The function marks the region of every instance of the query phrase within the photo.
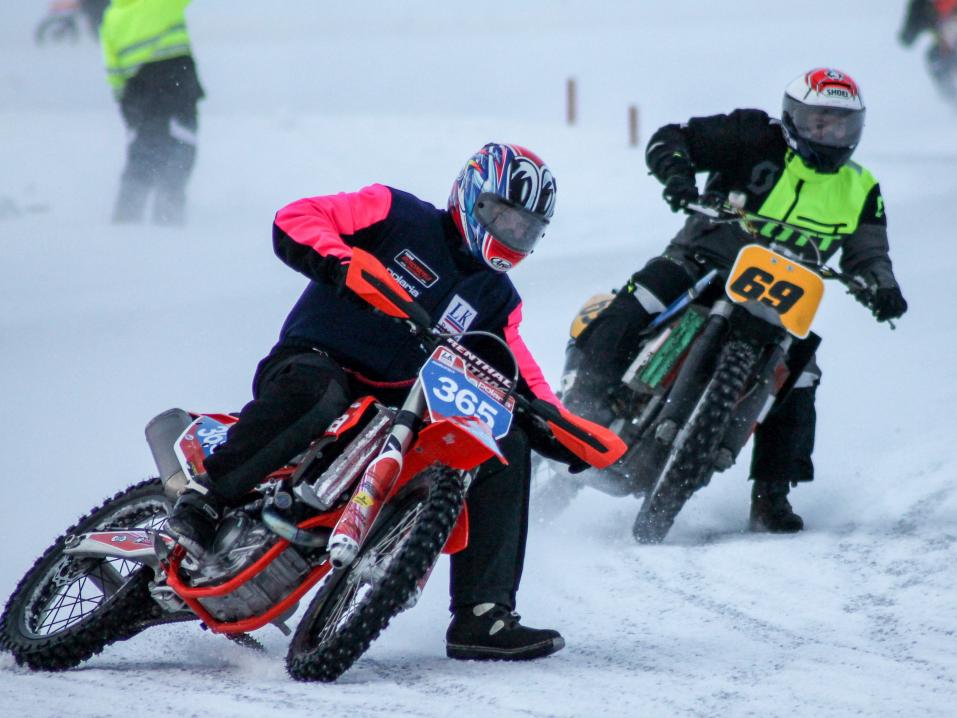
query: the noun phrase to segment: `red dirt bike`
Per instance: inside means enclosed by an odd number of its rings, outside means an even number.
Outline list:
[[[299,456],[264,480],[248,497],[248,503],[227,513],[212,547],[200,560],[188,555],[163,529],[172,503],[187,480],[203,472],[203,461],[222,440],[236,417],[230,414],[196,414],[174,409],[157,416],[145,430],[161,475],[120,492],[84,516],[40,556],[15,589],[0,620],[0,648],[13,653],[17,663],[38,670],[62,670],[75,666],[110,645],[158,624],[199,619],[213,632],[254,648],[259,644],[247,633],[271,623],[289,635],[286,623],[306,593],[320,586],[293,634],[286,661],[289,674],[297,680],[333,681],[352,665],[397,613],[414,605],[440,552],[455,553],[468,544],[468,517],[463,498],[479,466],[487,460],[503,460],[496,441],[508,432],[516,411],[544,425],[576,456],[596,466],[608,466],[622,455],[626,447],[602,428],[515,394],[517,374],[509,379],[455,340],[475,334],[498,338],[482,331],[449,335],[433,331],[428,314],[406,294],[400,294],[383,266],[370,255],[355,249],[346,285],[383,313],[404,321],[432,349],[402,407],[387,408],[370,396],[359,399]]]

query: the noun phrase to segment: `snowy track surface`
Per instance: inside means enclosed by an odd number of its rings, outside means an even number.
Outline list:
[[[813,64],[833,64],[856,75],[868,104],[867,130],[856,158],[880,178],[888,210],[893,260],[911,309],[892,333],[834,287],[829,289],[816,329],[822,336],[816,481],[791,496],[808,529],[795,537],[744,534],[749,490],[745,459],[692,499],[663,546],[639,547],[629,537],[638,502],[583,491],[560,517],[533,522],[519,608],[529,625],[559,627],[568,642],[564,652],[528,665],[460,663],[445,659],[447,561],[442,560],[417,608],[399,617],[365,657],[334,686],[295,684],[283,672],[287,640],[272,627],[256,633],[267,649],[258,655],[189,624],[156,628],[63,674],[33,674],[0,655],[0,716],[54,717],[415,716],[953,716],[957,711],[957,420],[954,207],[957,161],[954,111],[936,97],[922,66],[923,46],[907,52],[895,44],[903,2],[809,0],[800,7],[757,0],[706,4],[690,0],[589,3],[531,0],[509,9],[422,0],[352,4],[199,0],[188,14],[206,99],[201,107],[200,155],[191,188],[191,223],[183,230],[112,227],[107,220],[123,159],[123,130],[92,41],[38,49],[31,38],[45,4],[8,1],[0,13],[0,470],[3,481],[0,602],[51,540],[87,508],[154,471],[141,429],[152,416],[172,406],[213,411],[236,409],[247,400],[251,374],[304,282],[271,256],[270,223],[276,208],[298,197],[347,190],[380,180],[442,204],[455,173],[469,153],[491,139],[525,143],[547,159],[559,181],[557,215],[545,244],[514,276],[525,299],[525,337],[554,383],[558,378],[567,323],[584,298],[617,285],[661,248],[679,225],[645,171],[641,148],[627,148],[626,107],[639,104],[642,141],[660,124],[748,105],[776,111],[786,81]],[[579,81],[579,124],[564,127],[564,84],[569,75]]]

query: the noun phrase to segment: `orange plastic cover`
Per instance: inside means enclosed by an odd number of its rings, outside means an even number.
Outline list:
[[[577,433],[584,434],[588,437],[578,436],[549,419],[547,423],[558,441],[576,456],[596,468],[603,469],[617,461],[628,448],[618,435],[605,427],[570,413],[565,408],[559,408],[560,413],[563,419],[573,425]]]
[[[414,298],[391,276],[386,268],[374,255],[354,247],[346,278],[346,287],[352,291],[378,310],[390,316],[398,318],[408,318],[408,314],[395,300],[412,304]]]

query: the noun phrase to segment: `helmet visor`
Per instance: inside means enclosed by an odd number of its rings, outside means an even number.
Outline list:
[[[789,115],[795,129],[801,138],[812,142],[831,147],[855,147],[861,139],[864,122],[864,110],[815,106],[802,103],[787,95],[784,102],[784,112]]]
[[[473,210],[473,215],[490,234],[511,250],[527,254],[531,252],[543,235],[548,224],[548,219],[508,200],[494,193],[484,192],[479,195]]]

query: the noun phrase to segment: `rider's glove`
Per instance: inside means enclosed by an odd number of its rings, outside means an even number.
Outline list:
[[[870,302],[875,318],[880,322],[895,319],[901,317],[907,310],[908,306],[899,287],[880,287],[875,290]]]
[[[662,195],[671,208],[673,212],[677,212],[683,209],[690,203],[696,202],[699,198],[699,193],[696,185],[694,176],[684,173],[672,174],[666,181]]]

